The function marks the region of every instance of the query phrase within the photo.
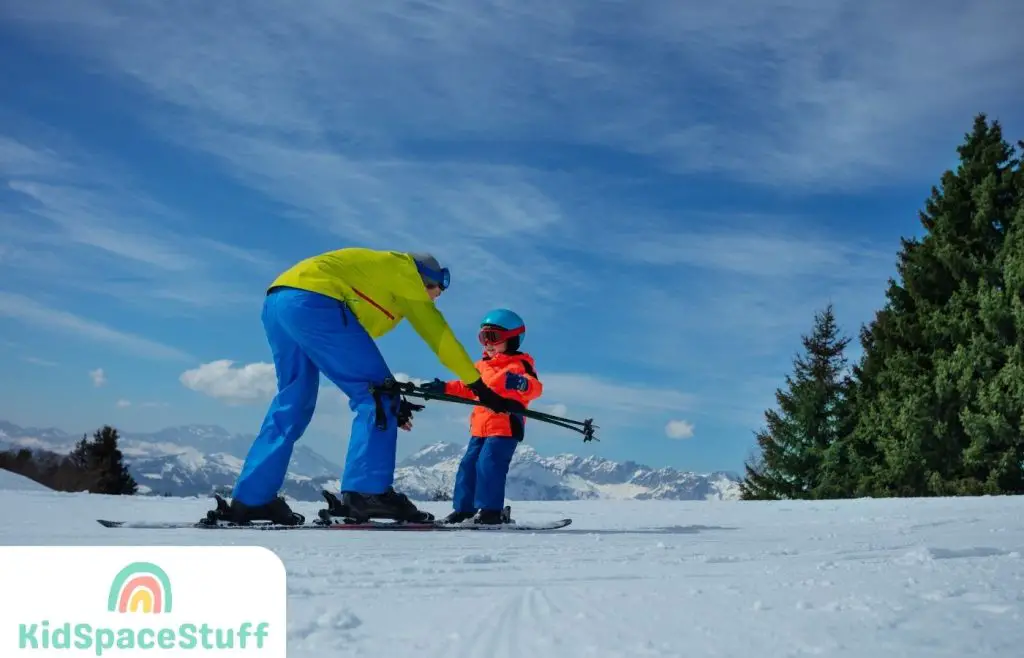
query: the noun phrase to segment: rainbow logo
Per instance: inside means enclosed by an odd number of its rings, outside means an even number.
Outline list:
[[[146,562],[134,562],[123,568],[112,581],[108,596],[108,611],[122,613],[136,613],[157,614],[170,612],[172,608],[172,595],[170,581],[166,573],[157,565]]]

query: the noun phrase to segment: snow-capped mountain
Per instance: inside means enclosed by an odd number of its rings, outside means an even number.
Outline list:
[[[616,462],[600,458],[566,454],[543,458],[528,444],[522,444],[515,454],[507,483],[507,493],[509,500],[565,500],[607,498],[624,499],[730,500],[739,498],[738,476],[724,472],[701,474],[666,468],[657,469],[633,462]],[[122,433],[120,446],[132,475],[140,485],[140,493],[177,496],[209,495],[213,491],[228,488],[234,483],[253,437],[230,433],[217,426],[191,425],[163,429],[152,433]],[[430,500],[438,493],[450,494],[465,445],[441,442],[430,445],[401,461],[396,472],[396,488],[419,500]],[[282,493],[296,500],[321,500],[321,489],[338,490],[341,468],[300,443],[295,449]],[[0,450],[26,448],[63,454],[71,451],[83,434],[72,435],[56,428],[25,428],[0,420]]]
[[[567,454],[550,457],[540,456],[530,444],[522,444],[517,450],[512,462],[506,487],[509,500],[645,499],[682,500],[735,500],[739,498],[739,478],[734,474],[723,472],[700,474],[668,468],[655,469],[635,462],[616,462],[596,457],[583,457]],[[401,462],[396,472],[396,487],[414,499],[425,500],[433,498],[436,493],[451,493],[464,445],[442,442],[427,446]],[[337,487],[336,479],[329,484]]]
[[[231,487],[240,471],[244,457],[253,439],[252,435],[232,434],[219,426],[189,425],[168,428],[152,433],[121,433],[120,447],[133,477],[138,482],[140,493],[177,496],[208,495],[214,491]],[[296,445],[283,491],[292,498],[310,500],[319,499],[323,481],[336,477],[341,468],[305,446]],[[28,448],[32,450],[68,454],[82,437],[82,433],[72,435],[56,428],[23,428],[8,422],[0,421],[0,450]],[[86,433],[91,440],[91,431]]]

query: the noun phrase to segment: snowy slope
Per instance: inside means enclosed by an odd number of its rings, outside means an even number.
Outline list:
[[[570,455],[542,457],[527,443],[518,449],[508,481],[509,500],[564,500],[610,498],[662,499],[679,500],[736,499],[739,493],[737,476],[727,473],[698,474],[670,469],[656,469],[631,462],[620,463],[599,458]],[[170,428],[149,434],[124,433],[121,446],[141,493],[180,496],[208,495],[212,491],[232,486],[253,437],[231,434],[217,426],[194,425]],[[418,500],[430,500],[436,490],[451,493],[455,474],[465,445],[440,442],[424,448],[402,462],[396,474],[396,486]],[[320,501],[322,489],[338,490],[341,468],[301,444],[296,449],[282,493],[296,500]],[[80,438],[52,428],[23,428],[0,420],[0,450],[21,447],[67,453]]]
[[[0,491],[35,491],[33,492],[51,491],[48,487],[27,477],[21,475],[4,469],[0,469]]]
[[[575,518],[571,527],[550,533],[493,534],[489,533],[254,532],[106,530],[91,520],[97,517],[133,519],[194,519],[207,510],[207,500],[0,492],[0,505],[5,511],[0,544],[74,544],[255,544],[269,547],[282,558],[288,571],[289,658],[460,658],[629,658],[656,657],[774,658],[820,656],[831,658],[967,658],[1019,658],[1024,640],[1024,497],[710,505],[683,501],[559,501],[516,504],[513,512],[521,519]],[[320,505],[300,502],[298,509],[312,515]],[[445,503],[426,503],[435,513],[445,511]],[[208,595],[217,597],[217,581],[210,581]]]

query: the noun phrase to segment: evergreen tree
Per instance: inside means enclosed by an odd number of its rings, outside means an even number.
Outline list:
[[[992,346],[987,363],[989,371],[979,385],[976,403],[963,411],[963,424],[968,443],[963,454],[963,465],[973,491],[990,494],[1024,493],[1024,300],[1021,295],[1024,290],[1024,172],[1018,167],[1016,174],[1017,209],[1011,222],[1001,229],[1006,237],[997,262],[1004,280],[983,286],[980,304],[986,339],[983,344]]]
[[[104,426],[94,433],[91,442],[84,435],[69,456],[70,463],[77,469],[88,474],[87,492],[120,495],[134,495],[137,491],[137,484],[130,474],[123,460],[123,455],[118,446],[119,432],[111,426]]]
[[[83,434],[82,438],[76,443],[75,447],[70,453],[68,457],[70,464],[77,469],[84,471],[88,471],[94,468],[92,461],[90,445],[87,436]]]
[[[897,266],[901,282],[890,280],[886,305],[860,334],[865,356],[854,370],[855,391],[851,399],[852,427],[831,454],[844,469],[839,478],[847,495],[883,495],[912,496],[994,492],[994,481],[1011,482],[1007,464],[1020,449],[1010,437],[1020,437],[1020,412],[1007,410],[1007,390],[1020,381],[1013,352],[1020,336],[1011,317],[1014,302],[1019,303],[1020,282],[1008,288],[1002,275],[1021,259],[1006,244],[1006,234],[1015,235],[1014,219],[1020,205],[1019,182],[1012,148],[1003,140],[1000,126],[979,115],[958,151],[962,161],[957,171],[944,173],[941,190],[934,187],[919,218],[927,234],[921,239],[904,239]],[[1001,469],[1001,475],[992,476],[992,468]]]
[[[832,307],[830,303],[823,311],[816,314],[812,333],[801,338],[805,353],[794,357],[794,375],[786,377],[787,390],[777,390],[776,397],[779,409],[765,411],[767,427],[757,433],[756,438],[761,451],[745,464],[746,477],[740,486],[743,499],[797,499],[818,497],[831,490],[831,485],[824,479],[826,458],[846,425],[845,402],[848,379],[844,374],[846,366],[845,349],[849,342],[848,338],[840,337]]]
[[[94,492],[98,493],[118,495],[134,495],[138,488],[136,483],[123,460],[123,455],[118,446],[119,436],[118,431],[110,426],[104,426],[94,434],[93,442],[91,446],[91,456],[96,469],[97,481]]]

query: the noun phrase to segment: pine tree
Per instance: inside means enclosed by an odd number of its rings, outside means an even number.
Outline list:
[[[996,376],[1005,368],[1015,336],[1010,319],[1013,291],[1005,285],[1002,271],[1014,261],[1003,249],[1020,200],[1012,148],[1003,140],[1000,126],[979,115],[958,151],[962,161],[957,171],[942,176],[942,189],[934,188],[919,218],[927,234],[921,239],[905,239],[897,262],[900,281],[890,280],[886,305],[860,334],[865,356],[854,370],[855,391],[850,406],[854,413],[853,427],[833,452],[843,457],[845,471],[842,475],[848,495],[916,496],[975,493],[990,489],[990,459],[993,448],[1005,462],[1011,452],[1008,437],[1012,430],[1005,411],[1005,390],[1016,372],[1007,370],[1002,386]]]
[[[137,484],[130,474],[123,459],[123,455],[118,446],[119,436],[118,431],[110,426],[104,426],[94,434],[93,442],[91,446],[91,457],[97,473],[97,482],[94,492],[98,493],[118,495],[134,495],[138,488]]]
[[[963,453],[963,467],[973,492],[992,494],[1024,494],[1024,300],[1021,295],[1024,290],[1024,173],[1019,166],[1016,171],[1017,210],[1008,224],[998,226],[1006,236],[997,261],[1003,281],[985,285],[981,292],[981,315],[986,339],[983,344],[990,346],[987,376],[981,381],[975,403],[963,411],[963,425],[968,444]],[[1018,142],[1019,146],[1024,150],[1024,142]]]
[[[123,455],[118,446],[119,432],[111,426],[104,426],[94,433],[91,442],[84,435],[69,456],[69,463],[78,471],[85,474],[85,489],[91,493],[97,493],[117,495],[134,495],[137,491],[138,487],[123,460]]]
[[[830,303],[823,311],[816,313],[812,333],[801,338],[805,353],[794,357],[794,374],[786,377],[787,390],[777,389],[776,398],[779,409],[765,411],[766,427],[755,435],[761,452],[745,463],[746,476],[740,487],[743,499],[798,499],[819,497],[832,488],[824,478],[826,457],[846,425],[845,404],[847,386],[845,349],[850,339],[840,336],[832,307]]]

